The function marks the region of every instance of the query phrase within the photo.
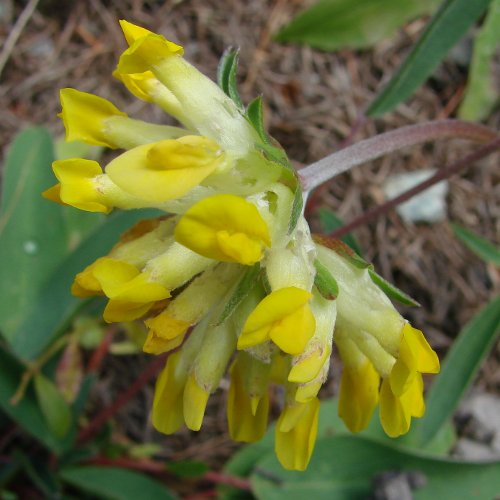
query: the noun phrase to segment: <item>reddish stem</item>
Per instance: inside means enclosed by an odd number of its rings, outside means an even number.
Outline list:
[[[168,465],[149,459],[143,459],[137,460],[125,457],[113,458],[113,459],[101,456],[90,459],[85,463],[89,464],[120,467],[155,474],[162,474],[169,472]],[[240,489],[250,491],[251,489],[250,480],[213,471],[207,471],[200,479],[212,482],[216,484],[222,484],[234,487]]]
[[[364,225],[430,187],[435,184],[454,175],[474,162],[495,152],[500,148],[500,137],[499,137],[460,160],[439,170],[436,174],[398,196],[384,203],[369,210],[353,220],[349,223],[330,233],[331,237],[339,238],[357,228]]]
[[[86,441],[95,435],[107,421],[114,415],[134,397],[150,380],[154,378],[163,367],[166,359],[169,353],[157,357],[152,361],[136,380],[136,381],[120,394],[112,404],[100,412],[89,424],[89,425],[81,430],[77,438],[77,442],[81,443]]]
[[[98,347],[94,351],[91,356],[87,365],[87,373],[96,373],[100,368],[105,357],[108,353],[111,345],[114,334],[116,330],[114,328],[110,328],[105,335]]]

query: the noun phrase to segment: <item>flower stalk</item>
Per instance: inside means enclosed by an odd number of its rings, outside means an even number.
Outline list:
[[[497,136],[497,131],[483,125],[457,120],[441,120],[437,121],[407,126],[366,139],[347,147],[301,169],[298,174],[301,180],[302,189],[307,192],[317,187],[340,174],[360,165],[401,149],[422,143],[445,138],[459,138],[483,143],[494,140]]]

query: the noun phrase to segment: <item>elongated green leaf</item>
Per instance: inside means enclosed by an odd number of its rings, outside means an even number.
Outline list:
[[[473,252],[482,259],[495,265],[500,267],[500,248],[494,245],[490,242],[477,234],[457,224],[451,224],[453,230],[456,236]]]
[[[494,79],[493,66],[494,57],[498,49],[500,41],[500,0],[492,0],[486,19],[474,42],[473,56],[469,71],[468,81],[464,97],[458,112],[461,118],[467,120],[482,120],[488,116],[499,99],[500,95],[498,84]]]
[[[411,297],[391,283],[386,280],[372,269],[370,268],[368,271],[373,282],[389,297],[405,305],[414,307],[418,307],[421,305]]]
[[[83,303],[82,299],[71,296],[70,287],[75,275],[99,256],[105,255],[116,242],[121,233],[137,221],[158,214],[153,210],[122,212],[110,216],[105,223],[101,225],[72,253],[66,257],[52,273],[39,292],[32,300],[24,314],[23,321],[13,336],[11,344],[14,351],[18,356],[24,359],[33,359],[67,326],[72,316]]]
[[[476,315],[472,319],[464,328],[459,335],[445,358],[440,374],[436,377],[427,396],[425,417],[418,421],[412,430],[412,436],[417,444],[424,446],[432,440],[446,422],[451,417],[461,398],[471,384],[485,357],[490,350],[500,329],[500,296],[494,299]]]
[[[53,382],[49,380],[46,376],[40,373],[34,376],[34,384],[36,396],[41,410],[45,418],[47,424],[52,433],[58,438],[62,438],[66,435],[70,428],[72,419],[70,408]]]
[[[345,224],[334,212],[327,208],[320,208],[318,212],[323,232],[327,234],[331,233]],[[358,255],[362,255],[361,247],[355,237],[350,233],[349,233],[342,237],[341,236],[341,240],[352,248]]]
[[[495,497],[500,489],[500,462],[482,463],[471,463],[440,459],[399,449],[358,436],[348,436],[344,435],[319,439],[308,469],[304,472],[284,471],[272,453],[265,456],[257,463],[257,469],[251,477],[254,492],[259,499],[272,500],[285,499],[290,500],[309,498],[313,493],[315,500],[349,500],[360,498],[370,498],[373,494],[373,480],[376,475],[388,472],[399,473],[403,471],[413,471],[423,475],[425,484],[412,492],[416,500],[434,500],[438,498],[448,498],[458,500],[482,499],[489,500]]]
[[[441,7],[431,20],[419,40],[394,76],[366,111],[368,116],[379,116],[391,110],[410,96],[431,74],[446,54],[484,12],[491,0],[445,0]]]
[[[51,432],[37,402],[34,391],[30,388],[22,399],[15,405],[11,404],[11,398],[15,393],[25,369],[21,363],[15,359],[16,358],[0,347],[0,406],[5,413],[18,425],[37,439],[56,454],[60,454],[71,445],[71,441],[74,435],[73,431],[69,433],[65,440],[61,440]]]
[[[219,63],[217,75],[218,83],[222,89],[235,103],[241,110],[244,107],[238,92],[237,87],[236,77],[238,66],[239,50],[234,48],[228,48],[224,53]]]
[[[335,50],[343,47],[358,48],[368,47],[380,40],[394,34],[398,27],[414,17],[432,12],[439,4],[439,0],[377,0],[321,0],[295,18],[275,36],[278,41],[300,42],[324,50]]]
[[[41,197],[41,192],[56,182],[50,167],[54,158],[52,140],[47,130],[40,128],[29,128],[17,136],[10,149],[5,165],[0,216],[0,288],[0,329],[8,340],[12,341],[15,334],[47,278],[68,252],[76,246],[87,233],[100,223],[101,219],[90,214],[73,215],[76,210],[52,203]]]
[[[0,328],[7,339],[11,340],[16,329],[22,321],[27,308],[34,299],[43,281],[66,253],[66,233],[60,229],[64,227],[62,214],[59,206],[41,198],[41,192],[55,182],[49,166],[53,160],[52,140],[48,132],[41,128],[31,128],[18,135],[11,147],[5,164],[1,207],[0,214],[0,269]]]
[[[104,498],[112,500],[135,500],[139,499],[158,500],[168,500],[176,498],[172,492],[160,483],[142,474],[128,470],[114,467],[82,466],[84,467],[73,467],[64,469],[59,473],[62,480],[71,485],[88,493],[96,495],[100,498]]]

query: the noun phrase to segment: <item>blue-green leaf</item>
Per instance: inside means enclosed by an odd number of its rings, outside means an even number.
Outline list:
[[[445,0],[426,28],[424,32],[394,76],[368,108],[367,116],[379,116],[393,109],[400,103],[407,99],[432,73],[439,63],[447,53],[485,11],[491,0]]]

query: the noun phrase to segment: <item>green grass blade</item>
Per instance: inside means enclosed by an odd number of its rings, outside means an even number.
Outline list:
[[[494,58],[500,42],[500,0],[492,0],[485,22],[475,39],[472,61],[470,67],[468,81],[464,97],[458,112],[461,119],[478,121],[487,117],[500,98],[500,91],[497,83],[495,84],[493,69]]]
[[[451,225],[456,237],[460,239],[469,249],[482,259],[495,265],[500,267],[500,248],[492,244],[492,243],[473,232],[462,227],[462,226],[455,224]]]
[[[407,99],[432,73],[439,63],[447,53],[485,11],[491,0],[445,0],[441,7],[428,24],[424,32],[399,69],[386,86],[369,107],[367,111],[368,116],[379,116],[393,109],[400,103]]]

